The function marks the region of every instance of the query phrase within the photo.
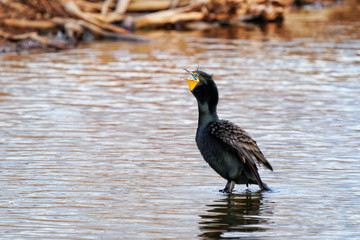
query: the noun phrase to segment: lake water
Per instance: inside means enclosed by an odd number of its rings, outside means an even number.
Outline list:
[[[8,54],[0,54],[0,227],[1,239],[346,239],[359,239],[360,231],[360,22],[339,22],[288,20],[283,25],[271,24],[264,26],[246,25],[235,28],[221,28],[204,31],[157,31],[138,33],[152,40],[145,43],[113,42],[94,42],[69,51]],[[199,65],[202,70],[213,74],[220,93],[219,116],[240,125],[250,133],[274,168],[274,172],[260,168],[260,174],[273,192],[259,192],[257,186],[235,185],[235,193],[227,195],[217,192],[227,183],[204,162],[197,149],[194,140],[197,123],[197,105],[183,77],[189,76],[181,69],[194,69]]]

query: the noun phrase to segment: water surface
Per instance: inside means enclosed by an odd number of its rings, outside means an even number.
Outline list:
[[[109,42],[95,42],[73,50],[52,53],[16,54],[0,54],[0,157],[0,231],[3,239],[211,239],[356,239],[360,234],[360,79],[360,23],[326,22],[294,22],[280,25],[272,24],[261,28],[250,24],[245,27],[186,32],[158,31],[141,33],[154,41],[145,43]],[[234,194],[226,195],[217,192],[226,184],[201,158],[194,141],[197,122],[197,105],[183,78],[186,74],[182,68],[194,69],[199,65],[203,71],[213,73],[220,92],[219,116],[231,120],[246,129],[254,138],[274,168],[274,173],[261,168],[262,179],[272,188],[273,192],[259,192],[257,186],[236,185]]]

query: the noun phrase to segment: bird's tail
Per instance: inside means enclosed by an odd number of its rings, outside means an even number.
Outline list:
[[[262,181],[259,174],[256,166],[255,163],[247,162],[247,164],[250,168],[252,173],[255,175],[256,181],[261,190],[270,191],[272,190],[264,183]]]

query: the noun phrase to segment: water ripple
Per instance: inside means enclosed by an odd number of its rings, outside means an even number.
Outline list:
[[[0,188],[0,228],[3,239],[99,239],[133,238],[140,239],[180,238],[185,239],[207,238],[336,239],[355,239],[360,233],[359,203],[360,191],[359,104],[360,76],[359,39],[344,38],[341,42],[318,41],[308,37],[295,37],[291,39],[287,36],[262,36],[257,29],[250,39],[220,39],[194,32],[173,33],[169,35],[157,32],[147,33],[156,40],[150,43],[134,44],[119,42],[99,42],[70,51],[24,55],[1,55],[0,125],[2,129],[0,136]],[[240,185],[234,195],[223,195],[216,192],[226,183],[208,167],[199,154],[194,142],[197,117],[197,105],[183,80],[183,68],[195,68],[198,64],[206,71],[214,74],[220,93],[219,116],[233,120],[250,132],[274,167],[274,173],[260,169],[264,180],[274,191],[267,193],[257,192],[257,186],[251,186],[248,191]]]

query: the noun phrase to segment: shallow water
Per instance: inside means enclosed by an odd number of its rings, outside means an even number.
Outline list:
[[[72,50],[53,53],[15,54],[0,55],[0,140],[0,225],[1,239],[210,239],[357,239],[360,235],[360,43],[359,23],[296,22],[280,25],[271,24],[262,28],[251,25],[235,28],[187,32],[158,31],[141,33],[154,41],[146,43],[97,42]],[[218,192],[226,183],[202,159],[195,145],[194,138],[197,122],[197,105],[183,78],[187,76],[183,68],[194,69],[199,65],[205,71],[213,73],[220,92],[219,115],[245,128],[254,138],[274,168],[274,173],[261,168],[262,179],[272,188],[273,192],[259,192],[258,187],[237,185],[234,194],[225,195]]]

